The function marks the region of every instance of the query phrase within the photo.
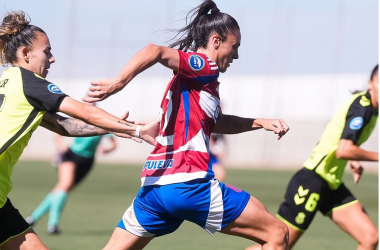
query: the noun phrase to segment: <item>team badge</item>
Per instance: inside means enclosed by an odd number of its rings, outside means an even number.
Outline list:
[[[63,93],[60,89],[59,87],[54,84],[49,84],[47,87],[50,92],[53,93],[57,94],[61,94]]]
[[[363,124],[363,118],[361,117],[356,117],[352,119],[349,126],[352,130],[357,130],[361,129],[361,128]]]
[[[204,60],[201,56],[197,55],[191,55],[188,60],[189,65],[192,70],[195,71],[199,71],[203,69],[205,65],[205,61]]]

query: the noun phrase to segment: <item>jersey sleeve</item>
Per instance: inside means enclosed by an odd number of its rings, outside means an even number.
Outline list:
[[[67,95],[60,90],[58,86],[33,73],[33,72],[24,69],[20,69],[22,70],[23,84],[24,95],[30,104],[37,109],[49,112],[57,112],[60,105],[62,101]]]
[[[196,53],[188,53],[178,50],[180,61],[179,65],[178,74],[186,78],[189,78],[197,80],[203,77],[216,76],[217,78],[219,74],[218,67],[215,63],[202,54]]]
[[[345,139],[353,141],[354,144],[356,144],[359,138],[362,133],[364,128],[370,121],[373,112],[372,107],[369,100],[364,96],[358,96],[349,107],[346,117],[346,121],[344,129],[341,136],[341,139]],[[363,102],[363,98],[367,100]]]

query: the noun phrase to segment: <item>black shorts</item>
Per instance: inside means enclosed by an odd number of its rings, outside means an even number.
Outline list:
[[[293,176],[288,185],[285,196],[285,201],[280,206],[277,217],[283,221],[289,226],[299,231],[303,231],[307,229],[312,221],[318,209],[322,214],[327,215],[333,211],[343,206],[352,204],[358,202],[356,198],[352,194],[343,183],[339,187],[337,190],[331,190],[325,180],[321,178],[318,174],[311,170],[303,168]]]
[[[6,204],[1,208],[0,209],[0,246],[7,242],[9,240],[17,236],[22,234],[27,231],[30,227],[30,226],[24,219],[16,208],[14,208],[11,202],[8,197]]]
[[[69,149],[68,150],[68,151],[62,155],[62,162],[72,162],[76,165],[75,172],[75,179],[74,184],[78,184],[90,171],[93,165],[94,159],[94,157],[88,158],[80,156],[76,154]]]

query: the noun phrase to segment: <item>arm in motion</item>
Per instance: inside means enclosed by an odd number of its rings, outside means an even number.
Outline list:
[[[263,128],[268,131],[272,131],[279,136],[276,138],[279,139],[286,134],[289,130],[288,125],[281,119],[264,119],[260,118],[256,119],[239,117],[240,116],[229,115],[225,115],[220,113],[218,121],[214,129],[213,133],[226,134],[236,134]]]
[[[179,65],[179,55],[177,50],[170,48],[153,44],[149,44],[130,59],[120,72],[115,78],[104,79],[102,80],[92,81],[87,94],[89,96],[83,98],[83,101],[88,102],[94,102],[103,100],[112,95],[123,89],[135,76],[157,63],[161,63],[162,65],[171,69],[177,72]]]
[[[213,132],[223,134],[236,134],[259,129],[263,128],[268,131],[272,131],[277,134],[279,139],[286,134],[289,129],[288,125],[281,119],[267,119],[257,118],[259,119],[246,118],[230,115],[225,115],[221,113],[220,114],[219,118]]]
[[[55,113],[45,113],[42,121],[40,125],[41,126],[58,134],[63,136],[76,137],[92,136],[97,135],[101,135],[109,133],[109,132],[105,130],[100,128],[86,123],[81,120],[74,118],[69,118],[61,116]]]
[[[378,152],[367,151],[367,150],[362,149],[356,145],[355,145],[353,141],[345,139],[341,139],[339,143],[338,148],[336,151],[336,157],[339,159],[353,160],[360,161],[378,161]]]

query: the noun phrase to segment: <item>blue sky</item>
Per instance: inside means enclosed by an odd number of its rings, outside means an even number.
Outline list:
[[[260,75],[275,74],[328,74],[351,73],[368,73],[378,62],[378,46],[379,42],[378,29],[378,0],[322,0],[318,1],[304,0],[215,0],[220,10],[234,16],[241,28],[242,40],[239,59],[230,67],[228,74]],[[101,1],[97,0],[68,0],[64,1],[20,0],[6,0],[0,4],[0,15],[4,16],[5,11],[22,10],[29,14],[33,24],[41,27],[49,36],[56,62],[52,67],[49,77],[71,78],[86,77],[100,78],[114,76],[133,55],[148,43],[167,45],[166,41],[175,35],[163,30],[184,27],[184,13],[199,4],[202,1],[166,0],[142,0],[138,1],[118,0]],[[163,67],[156,66],[144,73],[145,75],[169,74]]]

